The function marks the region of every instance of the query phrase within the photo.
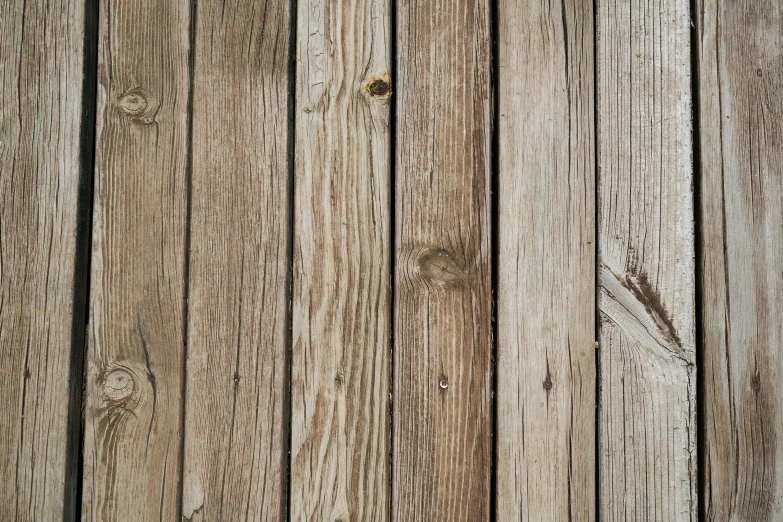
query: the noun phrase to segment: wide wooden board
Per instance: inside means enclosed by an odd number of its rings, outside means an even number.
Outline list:
[[[783,410],[783,391],[781,349],[783,342],[783,6],[778,2],[698,2],[696,12],[701,174],[701,238],[704,406],[704,495],[703,502],[706,521],[738,520],[771,521],[783,518]]]
[[[391,96],[390,63],[391,30],[389,0],[353,0],[347,1],[303,0],[298,3],[294,223],[291,493],[291,520],[389,520],[389,487],[390,289],[391,233],[389,101]]]
[[[595,167],[593,1],[573,0],[548,4],[525,0],[501,0],[498,7],[499,33],[499,155],[498,308],[497,371],[497,520],[593,521],[596,515],[595,408],[596,404],[595,297]]]
[[[288,430],[285,412],[289,368],[286,356],[289,241],[288,202],[288,112],[290,4],[283,0],[199,0],[195,5],[193,93],[191,236],[184,465],[183,516],[185,520],[282,520],[285,490]]]
[[[658,0],[650,2],[633,1],[617,3],[599,2],[597,31],[599,179],[598,192],[600,351],[600,514],[602,520],[695,520],[697,511],[695,401],[696,382],[695,361],[694,197],[693,193],[690,66],[690,13],[688,0]]]
[[[396,3],[397,40],[396,145],[394,347],[392,487],[392,519],[396,521],[485,521],[489,516],[492,457],[492,329],[490,197],[491,93],[490,77],[489,0],[403,0]]]

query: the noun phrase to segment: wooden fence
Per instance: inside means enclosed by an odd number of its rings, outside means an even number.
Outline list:
[[[783,2],[692,0],[560,0],[6,0],[0,11],[0,519],[23,521],[560,521],[782,521],[783,501]]]

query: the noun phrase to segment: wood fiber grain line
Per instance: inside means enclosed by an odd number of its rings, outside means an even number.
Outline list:
[[[392,516],[394,521],[475,521],[489,518],[492,447],[491,397],[492,389],[492,327],[490,203],[491,88],[490,76],[489,0],[397,1],[397,47],[396,226],[394,330],[394,382]]]
[[[72,317],[80,311],[73,301],[80,288],[75,283],[80,173],[80,135],[82,122],[85,13],[83,2],[49,2],[31,0],[2,2],[0,6],[0,447],[0,519],[22,521],[73,519],[75,486],[72,466],[78,435],[68,438],[69,413],[78,412],[78,405],[68,401],[78,397],[70,385],[72,350],[80,350],[81,333],[73,325],[84,325],[84,317]]]
[[[184,467],[183,512],[184,520],[213,521],[246,520],[279,521],[283,515],[287,430],[284,415],[288,370],[286,355],[288,236],[288,113],[290,5],[284,0],[199,0],[195,5],[193,93],[191,236]]]
[[[173,520],[178,517],[180,491],[184,308],[187,185],[187,130],[189,10],[184,2],[157,2],[153,0],[117,0],[100,3],[99,58],[91,286],[84,450],[83,521]]]
[[[497,520],[593,521],[596,514],[595,387],[596,371],[595,330],[595,167],[593,1],[573,0],[548,4],[523,0],[500,0],[497,13],[499,26],[499,202],[497,386]]]
[[[783,399],[781,348],[783,339],[783,8],[779,2],[698,2],[695,15],[697,29],[698,95],[700,113],[702,289],[704,409],[704,511],[708,521],[771,521],[783,519],[783,426],[781,406]]]
[[[390,240],[390,157],[389,102],[393,90],[390,77],[390,6],[388,0],[298,1],[296,106],[293,315],[291,520],[337,520],[388,521],[389,497]]]
[[[599,230],[600,392],[600,511],[602,520],[652,520],[691,521],[696,519],[695,372],[695,339],[694,216],[692,158],[689,3],[685,0],[634,0],[627,2],[598,2],[598,28]]]

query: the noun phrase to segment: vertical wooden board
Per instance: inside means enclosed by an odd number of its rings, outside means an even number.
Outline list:
[[[389,481],[390,237],[390,161],[389,100],[391,93],[389,72],[391,24],[388,0],[350,0],[343,2],[305,0],[298,3],[294,224],[291,520],[389,520]]]
[[[696,520],[696,510],[694,263],[689,3],[685,0],[656,0],[648,3],[635,0],[625,3],[598,2],[599,227],[600,395],[600,511],[602,520]]]
[[[704,367],[704,421],[705,431],[704,501],[706,520],[771,521],[783,518],[783,466],[781,404],[783,397],[781,349],[783,342],[783,159],[783,7],[777,2],[698,2],[696,14],[701,157],[702,301]]]
[[[287,432],[284,416],[288,370],[286,359],[288,235],[288,167],[289,3],[282,0],[200,0],[196,3],[193,104],[191,244],[185,430],[183,516],[186,520],[280,520],[283,510]]]
[[[573,0],[548,4],[524,0],[501,0],[498,7],[499,36],[499,211],[497,403],[497,520],[594,520],[596,512],[595,411],[595,187],[593,1]]]
[[[96,157],[87,387],[85,416],[83,520],[173,520],[179,517],[183,350],[187,189],[188,9],[185,3],[148,0],[101,2],[100,19]]]
[[[57,3],[32,0],[2,2],[0,9],[0,446],[0,519],[21,521],[73,519],[74,481],[67,482],[69,452],[77,448],[67,448],[71,352],[82,335],[71,329],[85,318],[74,320],[74,275],[77,228],[77,202],[80,174],[80,129],[82,114],[82,81],[85,13],[83,2]]]
[[[459,521],[487,520],[489,516],[492,443],[491,400],[492,304],[490,274],[490,165],[491,109],[489,19],[489,0],[451,1],[397,1],[397,80],[395,309],[394,314],[394,374],[392,516],[395,521],[420,520]]]

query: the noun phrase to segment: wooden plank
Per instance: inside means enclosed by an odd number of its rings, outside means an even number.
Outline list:
[[[602,520],[696,520],[696,510],[694,252],[689,2],[685,0],[659,0],[647,2],[635,1],[624,3],[599,2],[598,15],[599,222],[600,398],[600,510]]]
[[[68,438],[69,412],[79,404],[69,405],[71,370],[71,350],[82,351],[85,306],[75,304],[74,299],[85,287],[75,284],[80,168],[80,129],[82,122],[82,85],[85,17],[84,2],[53,3],[32,0],[2,2],[0,9],[0,215],[0,446],[0,520],[73,520],[76,484],[71,479],[78,437]]]
[[[194,58],[192,204],[184,474],[183,517],[188,520],[280,520],[283,512],[287,427],[284,417],[289,370],[286,358],[287,331],[288,201],[288,168],[289,2],[281,0],[201,0],[197,3]]]
[[[390,95],[390,16],[388,0],[354,0],[343,2],[307,0],[298,3],[294,224],[291,520],[388,520],[389,514],[390,251],[391,232],[389,103]]]
[[[596,520],[595,461],[596,354],[595,349],[595,186],[593,1],[573,0],[548,4],[527,0],[500,0],[498,8],[499,32],[499,196],[497,407],[497,520]]]
[[[185,273],[186,247],[189,11],[184,2],[121,1],[101,2],[100,18],[96,164],[89,340],[85,421],[83,520],[172,520],[178,518],[180,486]]]
[[[783,344],[783,180],[782,174],[783,146],[783,8],[779,2],[698,2],[696,15],[700,128],[702,256],[702,301],[704,370],[704,503],[706,520],[741,520],[768,521],[783,519],[783,452],[780,445],[783,440],[781,362],[780,349]]]
[[[397,55],[396,220],[394,348],[394,380],[392,516],[395,521],[414,520],[468,521],[485,520],[489,517],[492,446],[492,375],[490,187],[491,88],[490,81],[489,0],[397,1]]]

